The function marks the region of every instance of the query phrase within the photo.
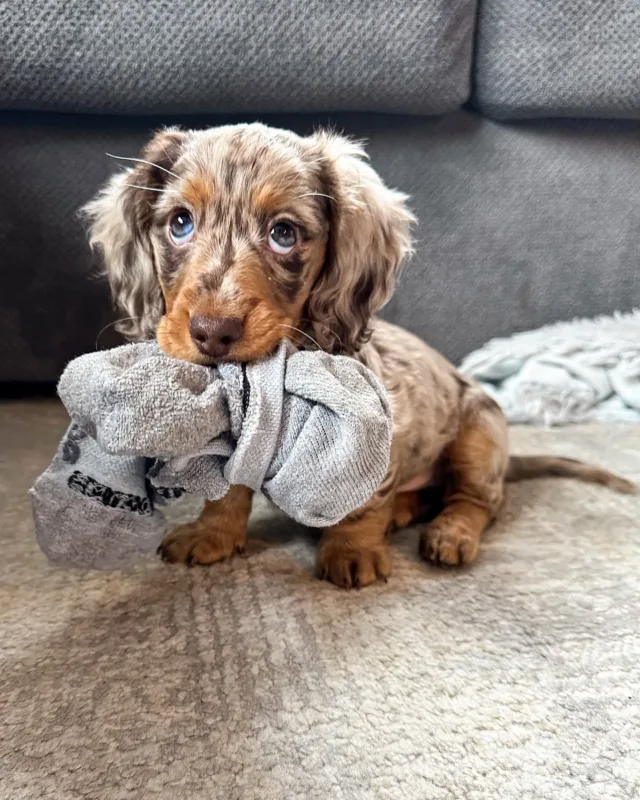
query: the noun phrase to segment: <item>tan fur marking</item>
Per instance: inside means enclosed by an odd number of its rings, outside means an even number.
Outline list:
[[[456,500],[447,505],[444,510],[434,521],[430,523],[421,537],[420,552],[425,559],[439,564],[454,565],[469,563],[475,559],[477,554],[481,535],[488,525],[491,518],[490,512],[474,503],[462,500]]]
[[[415,520],[423,509],[420,499],[420,494],[417,490],[413,492],[401,492],[397,494],[394,499],[393,520],[392,520],[394,528],[399,529],[407,527]]]
[[[199,519],[194,522],[180,526],[167,535],[159,548],[163,560],[174,563],[185,563],[189,565],[208,565],[226,559],[237,553],[244,552],[246,545],[247,523],[251,509],[253,491],[243,486],[232,486],[225,497],[217,501],[207,501]]]
[[[391,564],[386,534],[392,520],[394,508],[392,497],[382,506],[368,511],[360,518],[355,521],[345,520],[332,528],[326,529],[320,544],[317,559],[317,574],[342,588],[359,588],[372,584],[378,579],[387,580],[391,572]]]
[[[292,198],[292,192],[282,185],[274,184],[266,184],[254,189],[252,195],[252,202],[255,207],[267,215],[271,215],[276,213],[291,202]]]
[[[507,465],[507,437],[506,424],[499,407],[478,401],[477,392],[473,389],[465,404],[465,418],[456,437],[447,452],[449,471],[448,477],[449,487],[446,493],[444,510],[425,528],[421,538],[420,551],[425,559],[438,563],[453,565],[468,563],[474,560],[477,554],[481,535],[502,505],[504,477]]]
[[[196,174],[188,178],[181,187],[181,193],[188,207],[198,211],[209,205],[213,201],[214,195],[213,182],[211,177],[200,174]]]
[[[640,491],[637,485],[606,470],[571,459],[552,456],[511,456],[507,473],[506,480],[510,482],[542,477],[565,477],[576,478],[583,481],[602,485],[624,494],[636,494]]]

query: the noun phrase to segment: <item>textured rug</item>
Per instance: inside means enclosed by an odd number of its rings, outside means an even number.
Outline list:
[[[419,561],[415,529],[395,538],[393,575],[388,584],[349,594],[312,579],[313,537],[260,506],[254,523],[251,556],[208,569],[177,568],[153,562],[130,573],[81,573],[49,567],[34,542],[26,490],[50,459],[66,422],[60,407],[51,401],[0,405],[0,799],[113,800],[136,798],[167,800],[441,800],[614,800],[639,797],[640,769],[640,500],[566,481],[541,481],[513,486],[500,521],[487,536],[477,564],[462,571],[441,571]],[[514,450],[554,452],[591,459],[640,480],[640,426],[601,425],[553,430],[514,430]]]

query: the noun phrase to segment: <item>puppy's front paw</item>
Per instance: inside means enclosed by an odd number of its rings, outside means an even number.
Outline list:
[[[228,558],[237,553],[244,552],[244,534],[240,537],[229,532],[215,528],[200,521],[179,526],[166,536],[158,550],[163,560],[172,563],[184,563],[190,566],[195,565],[210,565]]]
[[[391,573],[391,564],[388,547],[384,542],[374,547],[356,550],[339,541],[330,539],[320,544],[317,560],[317,576],[321,579],[325,579],[339,587],[348,589],[365,587],[375,582],[379,579],[386,581]]]
[[[444,516],[431,522],[421,534],[419,550],[422,557],[426,560],[437,564],[454,565],[461,565],[472,562],[476,558],[479,545],[479,534],[471,528],[467,522],[454,516]]]

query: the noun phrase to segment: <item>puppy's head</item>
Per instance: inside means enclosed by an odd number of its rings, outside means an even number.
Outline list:
[[[269,354],[284,337],[304,347],[320,347],[330,352],[354,353],[367,338],[370,318],[390,297],[398,270],[411,245],[409,228],[413,218],[405,204],[406,196],[387,188],[367,163],[361,146],[329,132],[303,138],[292,133],[255,124],[188,132],[170,129],[159,132],[144,149],[132,168],[115,176],[85,210],[91,222],[91,242],[100,248],[116,305],[127,315],[118,328],[132,339],[156,337],[168,355],[200,363],[253,360]]]

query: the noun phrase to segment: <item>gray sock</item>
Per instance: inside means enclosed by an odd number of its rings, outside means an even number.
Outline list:
[[[84,355],[68,364],[57,389],[73,421],[50,467],[35,483],[32,492],[37,538],[44,552],[55,562],[95,568],[117,568],[155,550],[164,532],[164,518],[155,506],[172,500],[184,490],[212,500],[222,498],[233,484],[261,491],[290,516],[303,524],[321,527],[333,525],[369,500],[386,474],[389,462],[392,425],[391,409],[383,386],[365,366],[350,358],[318,352],[297,352],[289,342],[283,342],[272,356],[253,363],[207,367],[170,358],[152,341]]]
[[[104,452],[90,436],[76,424],[71,424],[51,465],[36,481],[31,492],[38,542],[49,559],[56,563],[96,569],[116,569],[130,566],[156,549],[161,542],[165,529],[164,517],[156,508],[147,488],[147,461],[141,457],[114,456]]]

